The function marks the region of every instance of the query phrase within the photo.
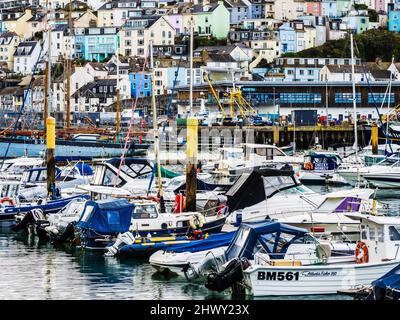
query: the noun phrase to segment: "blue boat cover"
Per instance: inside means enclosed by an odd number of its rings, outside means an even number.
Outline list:
[[[79,163],[75,165],[75,166],[79,171],[81,175],[85,176],[92,175],[94,173],[92,168],[89,164],[83,163]]]
[[[226,256],[228,260],[244,257],[250,259],[254,259],[254,254],[262,248],[269,254],[272,259],[277,259],[282,258],[289,245],[298,239],[307,235],[307,230],[295,227],[285,224],[273,221],[262,221],[264,222],[250,223],[242,223],[237,231],[226,252]]]
[[[400,264],[387,273],[380,278],[371,283],[374,287],[378,287],[383,289],[385,288],[397,290],[400,290]]]
[[[81,229],[89,229],[104,235],[127,232],[129,229],[134,205],[130,203],[125,199],[105,199],[107,200],[93,201],[87,201],[84,209],[76,226]]]

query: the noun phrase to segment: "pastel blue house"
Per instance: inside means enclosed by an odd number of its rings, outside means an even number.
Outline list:
[[[248,18],[253,19],[257,19],[264,18],[265,16],[264,11],[265,13],[265,6],[264,1],[258,0],[249,0],[250,4],[251,2],[250,17]]]
[[[84,57],[85,47],[85,43],[84,38],[85,40],[85,28],[75,28],[74,31],[74,58],[82,58]]]
[[[337,1],[335,0],[323,0],[322,3],[322,16],[328,17],[332,18],[339,17],[338,6]]]
[[[284,53],[297,52],[296,33],[295,29],[290,26],[290,23],[284,23],[279,28],[279,37],[281,45],[281,52]]]
[[[118,28],[112,27],[105,27],[103,28],[91,28],[85,29],[83,55],[84,60],[93,61],[101,62],[115,54],[119,45],[119,39]]]
[[[388,27],[389,31],[398,32],[400,31],[400,1],[396,1],[393,3],[388,4]]]
[[[133,98],[140,97],[150,97],[152,92],[151,91],[151,74],[149,73],[137,72],[135,73],[131,73],[129,74],[129,78],[131,85],[131,94]]]

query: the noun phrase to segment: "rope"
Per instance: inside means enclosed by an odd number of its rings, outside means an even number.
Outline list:
[[[115,180],[114,187],[116,187],[117,182],[120,175],[122,166],[125,156],[127,149],[127,147],[131,132],[132,128],[133,121],[135,110],[136,112],[136,107],[138,102],[139,94],[137,94],[134,101],[132,101],[132,109],[131,107],[132,113],[131,118],[130,118],[128,130],[125,139],[124,148],[120,159],[120,163],[118,169],[117,177]],[[147,57],[146,55],[143,65],[142,69],[142,73],[144,74],[145,66],[147,61]],[[139,81],[138,87],[140,88],[144,77],[141,77]],[[134,89],[138,89],[137,87]]]

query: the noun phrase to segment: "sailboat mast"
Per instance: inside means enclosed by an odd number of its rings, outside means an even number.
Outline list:
[[[189,102],[189,112],[192,113],[193,109],[193,31],[194,23],[193,16],[190,21],[190,83]]]
[[[351,48],[351,62],[352,78],[352,82],[353,102],[353,115],[354,121],[353,119],[354,125],[354,133],[355,143],[354,141],[355,151],[356,161],[358,161],[358,147],[357,126],[357,120],[356,105],[356,101],[355,80],[355,69],[354,52],[353,39],[353,35],[351,32],[350,36]]]
[[[154,149],[156,157],[157,172],[158,186],[160,202],[160,206],[161,212],[165,212],[165,208],[163,196],[162,180],[161,173],[160,157],[159,134],[157,120],[157,113],[155,95],[155,74],[153,58],[153,43],[151,39],[150,44],[150,57],[151,79],[151,101],[153,117],[154,142]]]
[[[388,93],[388,98],[387,109],[386,126],[386,131],[385,148],[385,152],[387,152],[388,138],[389,126],[389,122],[390,104],[390,99],[392,80],[392,73],[391,71],[390,75]],[[394,63],[394,57],[392,57],[392,66]]]
[[[72,16],[72,0],[70,0],[69,3],[69,30],[70,42],[69,47],[67,53],[66,66],[67,70],[67,74],[66,85],[67,85],[66,92],[66,125],[67,129],[70,129],[70,89],[71,67],[72,66],[71,59],[71,53],[73,35]]]
[[[47,58],[45,64],[45,74],[44,93],[45,97],[44,98],[44,104],[43,123],[44,133],[46,133],[46,120],[49,114],[50,98],[51,71],[51,35],[50,30],[51,32],[50,19],[50,13],[49,2],[50,1],[46,0],[46,17],[47,35],[48,47]]]
[[[119,48],[117,48],[116,55],[117,60],[116,65],[117,80],[116,91],[116,140],[118,137],[119,132],[120,134],[120,95],[119,76]]]

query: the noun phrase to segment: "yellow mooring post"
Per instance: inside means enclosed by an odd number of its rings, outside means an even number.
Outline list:
[[[187,151],[186,179],[186,212],[192,212],[196,211],[196,203],[197,181],[197,160],[198,138],[198,120],[193,118],[187,118],[187,141],[186,145]]]
[[[373,155],[377,155],[378,153],[378,127],[376,123],[374,123],[372,124],[371,135],[371,139],[372,153]]]
[[[277,125],[273,126],[273,141],[274,145],[279,146],[279,126],[275,126]]]
[[[49,116],[46,120],[46,152],[47,174],[47,188],[49,197],[54,198],[55,196],[55,146],[56,142],[55,135],[55,118]]]

